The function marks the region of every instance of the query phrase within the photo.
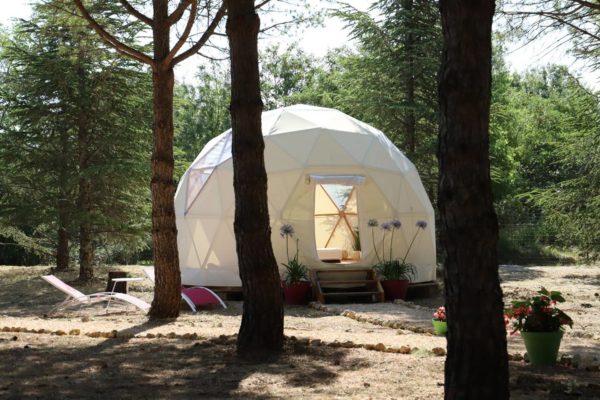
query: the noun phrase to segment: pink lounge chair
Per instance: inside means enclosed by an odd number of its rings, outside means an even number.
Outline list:
[[[135,306],[146,313],[150,308],[150,304],[136,297],[122,293],[100,292],[86,295],[53,275],[47,275],[40,277],[50,284],[67,295],[67,298],[62,302],[55,306],[49,313],[50,315],[61,309],[63,309],[74,306],[80,306],[93,305],[102,302],[118,302],[122,304]]]
[[[205,305],[221,305],[225,310],[227,307],[223,301],[215,292],[208,288],[199,286],[195,287],[181,287],[181,294],[182,298],[194,313],[197,312],[196,306]],[[154,268],[144,268],[143,271],[154,284],[155,281],[155,275]]]

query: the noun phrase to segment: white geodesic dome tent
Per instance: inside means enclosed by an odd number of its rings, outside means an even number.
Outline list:
[[[265,162],[268,178],[268,197],[273,247],[278,263],[286,262],[286,241],[278,234],[281,224],[291,224],[299,241],[299,259],[312,269],[332,269],[342,264],[345,268],[372,266],[376,260],[368,221],[374,218],[381,222],[399,218],[403,227],[394,236],[393,257],[402,259],[417,228],[416,221],[425,220],[428,227],[417,236],[407,260],[418,267],[413,282],[434,281],[436,265],[433,209],[415,167],[382,132],[337,110],[304,105],[296,105],[262,113],[262,126],[265,145]],[[232,131],[229,130],[209,141],[181,179],[175,197],[179,253],[183,284],[211,286],[242,286],[239,276],[233,226],[234,212],[233,172],[231,150]],[[362,249],[359,261],[351,259],[352,247],[358,240]],[[375,232],[376,246],[381,249],[381,233],[377,227]],[[290,242],[290,254],[295,252],[295,241]],[[388,258],[390,235],[385,244]],[[339,263],[325,262],[334,259]]]

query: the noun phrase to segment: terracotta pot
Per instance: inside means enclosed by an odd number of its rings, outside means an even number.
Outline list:
[[[289,285],[282,283],[284,292],[285,303],[291,305],[302,305],[307,304],[308,300],[308,295],[311,289],[311,285],[309,281],[305,281]]]
[[[398,299],[404,300],[406,298],[407,290],[409,284],[409,280],[382,280],[381,283],[385,293],[386,300],[391,301]]]

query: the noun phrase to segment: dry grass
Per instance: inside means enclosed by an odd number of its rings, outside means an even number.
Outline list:
[[[171,399],[240,397],[245,398],[362,398],[431,399],[443,398],[443,358],[434,355],[433,348],[445,348],[445,338],[436,337],[427,332],[432,308],[441,303],[441,299],[430,299],[420,302],[421,306],[389,304],[334,305],[335,314],[304,307],[286,308],[285,334],[289,337],[284,354],[270,363],[250,364],[235,357],[234,336],[240,326],[241,302],[229,302],[228,310],[212,309],[193,314],[184,309],[176,321],[152,322],[139,312],[115,308],[107,315],[102,308],[75,311],[58,317],[44,318],[43,314],[63,298],[62,294],[38,278],[49,270],[42,267],[0,267],[0,331],[0,382],[0,398],[53,398],[68,399],[91,398],[160,398]],[[574,317],[576,325],[563,341],[562,351],[572,355],[584,355],[585,361],[593,364],[593,357],[600,358],[600,298],[596,295],[600,281],[600,268],[571,266],[567,267],[506,267],[502,269],[503,287],[509,299],[530,294],[542,284],[563,292],[569,301],[564,307]],[[560,366],[547,370],[536,369],[523,362],[511,362],[511,383],[514,399],[558,399],[580,394],[579,398],[600,398],[599,372]],[[86,293],[105,290],[107,270],[101,267],[97,274],[101,278],[84,287],[74,282],[76,273],[60,274],[61,278]],[[151,282],[134,282],[130,287],[131,293],[150,301],[152,296]],[[509,354],[522,354],[524,350],[520,337],[509,337]],[[134,276],[143,276],[140,266],[119,266]],[[338,314],[348,309],[357,317],[364,317],[362,322]],[[410,349],[410,355],[376,350]],[[399,322],[404,329],[390,328]]]

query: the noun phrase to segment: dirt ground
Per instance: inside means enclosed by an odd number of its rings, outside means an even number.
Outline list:
[[[239,327],[242,303],[227,301],[228,309],[203,310],[196,314],[184,309],[176,321],[150,322],[142,312],[111,305],[109,314],[101,307],[81,309],[48,318],[43,316],[65,296],[38,277],[50,271],[47,267],[0,267],[0,399],[154,398],[159,399],[220,398],[313,398],[438,399],[443,397],[443,381],[445,338],[432,335],[430,322],[433,309],[444,302],[440,297],[399,304],[336,304],[323,307],[287,306],[285,323],[286,345],[283,356],[269,363],[251,364],[235,358],[235,335]],[[562,291],[567,300],[562,308],[574,318],[575,326],[565,334],[561,347],[563,364],[550,368],[535,368],[521,360],[525,350],[520,336],[508,336],[512,399],[600,399],[600,267],[570,266],[534,267],[502,266],[501,275],[506,301],[530,295],[541,286]],[[103,291],[106,285],[107,267],[97,271],[98,279],[86,287],[73,283],[75,273],[60,274],[61,278],[85,293]],[[130,293],[149,301],[152,297],[152,284],[146,280],[130,284]],[[112,269],[126,270],[133,276],[144,276],[139,266],[120,266]]]

